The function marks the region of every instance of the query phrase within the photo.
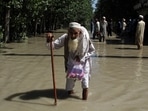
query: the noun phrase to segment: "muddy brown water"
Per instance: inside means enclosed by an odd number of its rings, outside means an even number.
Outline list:
[[[81,100],[81,93],[82,93],[80,81],[77,81],[75,87],[75,94],[70,97],[65,97],[65,79],[63,53],[63,48],[58,50],[54,50],[54,61],[55,71],[56,85],[58,97],[56,106],[54,106],[54,98],[53,91],[52,76],[50,56],[50,52],[45,46],[45,37],[35,37],[29,38],[27,42],[21,43],[16,43],[6,44],[6,48],[1,48],[0,59],[0,111],[65,111],[148,111],[148,59],[148,46],[144,46],[143,50],[137,50],[135,45],[113,44],[103,43],[93,39],[93,42],[96,48],[96,53],[92,56],[93,64],[92,72],[90,81],[89,96],[87,101]]]

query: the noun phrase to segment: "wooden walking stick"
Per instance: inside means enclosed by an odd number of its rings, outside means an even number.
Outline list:
[[[53,81],[54,95],[54,101],[55,99],[54,104],[57,105],[57,94],[56,87],[55,78],[54,67],[54,63],[53,52],[52,41],[53,37],[51,38],[50,39],[50,47],[51,55],[51,59],[52,73]]]

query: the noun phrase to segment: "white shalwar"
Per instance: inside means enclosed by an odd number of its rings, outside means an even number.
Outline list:
[[[89,88],[89,81],[91,69],[91,60],[90,56],[95,52],[95,49],[93,45],[90,40],[89,35],[87,31],[84,27],[81,26],[81,32],[80,36],[78,40],[78,47],[76,51],[76,52],[72,53],[74,52],[69,52],[68,57],[67,63],[65,64],[67,68],[67,70],[70,70],[73,66],[75,56],[78,55],[80,59],[80,61],[83,65],[84,72],[84,76],[81,81],[82,85],[82,88]],[[65,41],[68,36],[67,32],[66,34],[64,34],[60,37],[54,41],[53,42],[53,49],[58,49],[64,46],[65,46]],[[76,80],[68,78],[66,80],[66,90],[68,91],[73,90],[75,83]],[[47,44],[48,47],[51,45]]]

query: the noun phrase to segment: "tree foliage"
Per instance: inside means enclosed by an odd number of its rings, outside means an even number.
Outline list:
[[[88,25],[89,20],[92,16],[93,12],[91,1],[91,0],[43,0],[1,0],[0,3],[0,16],[1,14],[0,20],[0,24],[5,31],[5,33],[9,33],[10,36],[8,41],[12,41],[16,39],[20,39],[21,38],[27,34],[32,34],[36,35],[36,33],[42,33],[46,30],[51,30],[56,29],[62,27],[67,27],[70,21],[77,21],[84,25]],[[6,21],[10,21],[8,27],[8,24],[6,25]],[[7,16],[9,11],[10,16],[11,17]],[[7,29],[10,28],[10,30],[5,30],[7,26]],[[5,19],[8,18],[7,20]]]
[[[98,17],[106,16],[108,18],[112,18],[116,20],[123,18],[134,18],[136,15],[137,14],[135,10],[134,9],[134,5],[139,1],[137,0],[98,0],[97,4],[96,5],[97,8],[95,12],[95,16]]]

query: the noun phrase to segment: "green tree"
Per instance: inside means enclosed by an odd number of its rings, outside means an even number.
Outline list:
[[[91,0],[80,0],[82,1],[76,0],[27,0],[1,0],[0,3],[0,16],[1,14],[0,21],[1,19],[0,25],[5,29],[4,32],[4,37],[6,42],[9,41],[20,40],[25,36],[30,34],[34,34],[35,35],[38,33],[42,33],[46,30],[52,30],[63,27],[67,27],[70,21],[77,21],[81,23],[82,24],[87,26],[89,20],[92,16],[93,12],[92,11]],[[4,23],[1,21],[5,21]]]
[[[95,16],[99,17],[106,16],[108,18],[112,18],[116,20],[120,19],[124,17],[124,18],[128,18],[135,17],[137,13],[136,12],[133,7],[134,7],[134,6],[137,2],[137,0],[98,0],[97,5],[96,4],[97,8],[95,12]]]

